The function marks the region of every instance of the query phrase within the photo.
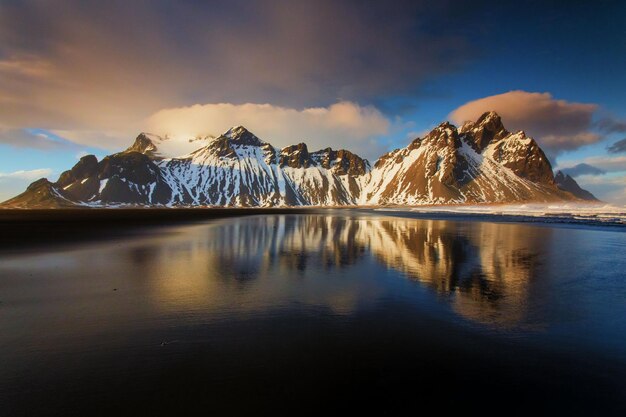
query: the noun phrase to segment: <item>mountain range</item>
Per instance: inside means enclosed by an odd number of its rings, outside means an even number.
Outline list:
[[[242,126],[233,127],[219,137],[198,137],[184,142],[142,132],[128,149],[99,160],[93,155],[83,156],[72,169],[62,173],[55,183],[43,178],[31,183],[25,192],[3,203],[2,207],[25,208],[152,206],[180,207],[191,206],[220,206],[245,207],[291,206],[414,205],[500,203],[596,200],[593,195],[579,187],[573,178],[560,172],[554,175],[550,162],[535,140],[527,136],[523,131],[508,132],[496,112],[486,112],[476,122],[467,122],[458,128],[445,121],[423,137],[414,139],[408,146],[383,155],[373,164],[348,150],[328,148],[311,152],[305,143],[277,148],[259,138]]]

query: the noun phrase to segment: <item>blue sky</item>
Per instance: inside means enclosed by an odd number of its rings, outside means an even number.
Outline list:
[[[128,146],[141,130],[172,134],[218,134],[228,123],[243,124],[277,146],[306,139],[312,146],[345,146],[370,158],[391,148],[405,146],[412,135],[422,133],[453,116],[462,117],[465,104],[503,106],[503,119],[509,129],[524,129],[546,147],[555,167],[568,167],[584,162],[594,164],[607,174],[579,176],[575,179],[600,197],[617,204],[626,204],[626,153],[609,153],[606,147],[626,137],[626,3],[617,1],[436,2],[416,1],[378,2],[285,1],[173,2],[162,1],[100,2],[71,0],[57,5],[44,1],[7,1],[0,4],[0,201],[21,192],[38,174],[45,173],[51,180],[73,165],[82,154],[93,153],[99,158]],[[511,99],[524,101],[513,118]],[[543,116],[554,118],[554,128],[547,127]],[[546,108],[545,113],[528,109]]]

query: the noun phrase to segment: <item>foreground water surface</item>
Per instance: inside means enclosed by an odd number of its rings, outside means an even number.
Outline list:
[[[272,215],[231,218],[192,225],[145,229],[140,236],[122,236],[70,245],[0,253],[0,415],[167,415],[194,412],[222,415],[375,411],[392,415],[399,411],[428,414],[429,409],[487,414],[542,414],[621,415],[626,409],[626,234],[621,229],[561,227],[477,221],[453,221],[404,218],[343,210],[301,215]]]

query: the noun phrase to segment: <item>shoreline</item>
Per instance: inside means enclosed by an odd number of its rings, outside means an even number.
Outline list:
[[[199,223],[204,221],[255,215],[304,214],[311,214],[314,210],[306,208],[223,208],[208,209],[188,208],[181,209],[163,208],[139,208],[117,209],[72,208],[68,209],[14,209],[0,210],[0,253],[19,252],[30,249],[34,250],[52,246],[61,248],[65,246],[88,241],[131,237],[142,234],[147,229],[156,230],[170,226]]]
[[[19,252],[53,246],[61,248],[67,245],[96,240],[132,237],[143,233],[148,229],[156,231],[167,226],[193,224],[212,220],[259,215],[312,215],[330,213],[378,215],[428,220],[515,223],[548,227],[569,227],[626,232],[626,217],[616,218],[581,217],[573,215],[557,214],[542,216],[527,214],[515,214],[498,211],[496,206],[490,206],[495,210],[482,212],[458,210],[450,210],[450,206],[412,207],[354,207],[297,207],[263,208],[135,208],[113,209],[80,208],[62,209],[0,209],[0,253]]]
[[[432,220],[466,222],[474,221],[479,222],[509,223],[545,227],[565,227],[585,229],[602,230],[621,231],[626,232],[626,224],[622,221],[602,221],[590,218],[579,218],[563,216],[538,216],[496,213],[478,213],[474,212],[470,213],[439,211],[431,211],[425,212],[406,210],[387,210],[380,212],[392,217],[409,218],[419,220]]]

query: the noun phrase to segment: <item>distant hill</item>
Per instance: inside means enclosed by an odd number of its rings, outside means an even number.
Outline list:
[[[565,174],[559,170],[555,176],[555,182],[560,189],[569,192],[578,198],[583,200],[594,201],[599,200],[590,192],[581,188],[575,180],[569,175]]]

